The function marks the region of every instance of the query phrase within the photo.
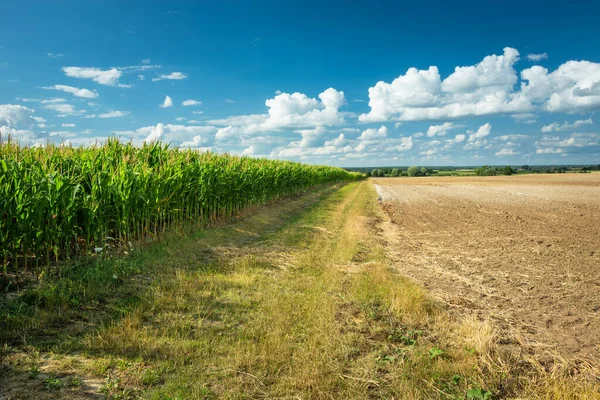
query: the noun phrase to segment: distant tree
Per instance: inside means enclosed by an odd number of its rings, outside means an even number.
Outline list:
[[[415,166],[412,166],[408,168],[407,171],[408,176],[414,177],[419,175],[419,168]]]
[[[393,168],[390,173],[390,176],[395,177],[401,176],[400,175],[400,170],[397,168]]]
[[[385,176],[384,171],[381,169],[373,169],[371,172],[371,176],[374,177],[381,177]]]
[[[420,176],[425,176],[429,175],[428,169],[425,167],[421,167],[419,173],[420,171]]]
[[[525,171],[528,171],[532,168],[528,165],[524,165],[520,167],[522,168],[521,169]]]
[[[504,166],[506,167],[502,168],[502,171],[501,171],[503,175],[512,175],[514,171],[513,170],[510,166]]]
[[[475,175],[480,176],[493,176],[497,175],[497,171],[496,168],[490,167],[486,165],[483,166],[475,169],[474,171]]]

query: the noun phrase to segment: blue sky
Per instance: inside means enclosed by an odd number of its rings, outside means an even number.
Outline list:
[[[417,165],[541,164],[600,163],[600,31],[598,2],[527,1],[483,3],[479,1],[448,2],[320,1],[219,1],[25,1],[4,3],[0,37],[0,131],[29,146],[48,142],[87,145],[114,136],[139,143],[161,140],[180,147],[342,166]]]

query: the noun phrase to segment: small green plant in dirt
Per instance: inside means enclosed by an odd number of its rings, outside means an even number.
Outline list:
[[[43,380],[44,388],[48,390],[57,390],[63,387],[65,385],[64,384],[60,379],[56,378],[48,378]]]
[[[402,343],[408,346],[413,346],[416,344],[418,337],[422,335],[422,332],[419,330],[406,330],[402,328],[392,328],[388,336],[388,340],[392,342],[398,343]]]
[[[37,378],[39,374],[39,370],[37,366],[35,365],[34,365],[29,369],[28,374],[29,379],[35,379]]]
[[[480,388],[472,388],[467,391],[466,399],[481,400],[491,400],[494,398],[493,393],[487,390]]]
[[[109,377],[105,385],[100,388],[100,392],[105,395],[106,399],[115,400],[119,400],[132,399],[137,398],[136,394],[137,390],[132,388],[126,388],[122,386],[118,378],[113,378]]]
[[[437,347],[434,347],[430,349],[429,350],[430,359],[434,359],[441,358],[445,356],[445,352],[441,349]]]

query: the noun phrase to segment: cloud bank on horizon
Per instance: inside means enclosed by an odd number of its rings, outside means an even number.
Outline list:
[[[219,93],[209,101],[192,87],[197,80],[211,80],[211,75],[196,76],[193,68],[167,67],[169,59],[154,65],[151,59],[142,59],[137,65],[109,66],[77,65],[67,51],[43,53],[51,64],[48,81],[41,83],[16,76],[20,87],[12,98],[0,93],[0,131],[25,145],[40,145],[50,142],[79,146],[100,143],[113,136],[138,144],[161,141],[180,147],[250,156],[287,159],[306,162],[353,166],[370,165],[438,165],[592,163],[600,162],[600,132],[595,114],[600,108],[600,63],[583,60],[564,60],[553,67],[544,66],[553,53],[530,53],[523,55],[516,48],[506,47],[498,54],[481,54],[478,62],[467,65],[456,65],[452,71],[432,65],[425,69],[415,67],[399,70],[393,79],[375,81],[358,89],[354,83],[322,87],[320,91],[272,90],[270,98],[230,99]],[[264,46],[263,39],[253,46]],[[10,58],[3,69],[10,67]],[[435,64],[434,54],[429,63]],[[364,98],[356,98],[362,91]]]

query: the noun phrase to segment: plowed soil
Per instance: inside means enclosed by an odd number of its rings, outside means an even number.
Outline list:
[[[459,312],[472,313],[494,320],[505,332],[509,331],[533,353],[555,351],[567,358],[581,358],[596,363],[600,362],[600,174],[561,174],[557,175],[526,175],[503,177],[455,177],[385,178],[373,179],[391,223],[384,225],[384,236],[394,264],[402,273],[421,283],[434,295]]]

